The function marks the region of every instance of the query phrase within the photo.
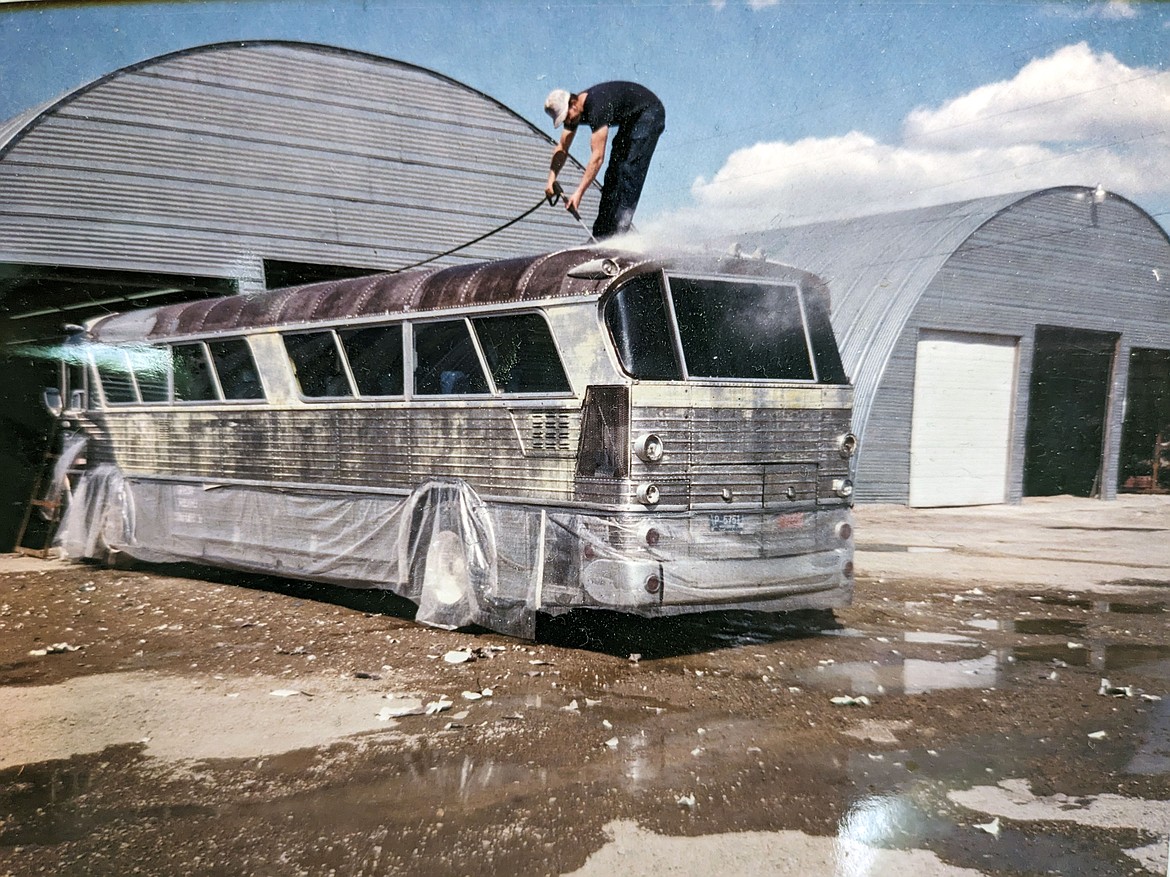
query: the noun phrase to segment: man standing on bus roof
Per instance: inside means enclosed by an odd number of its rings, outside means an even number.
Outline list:
[[[566,199],[566,210],[578,212],[582,197],[599,172],[604,159],[610,126],[617,128],[603,184],[599,208],[593,228],[594,238],[601,240],[629,230],[657,141],[665,127],[665,109],[660,101],[648,88],[625,80],[599,83],[575,94],[559,88],[546,97],[545,110],[553,120],[554,128],[564,126],[560,140],[553,152],[545,195],[551,199],[555,198],[554,183],[568,156],[568,151],[579,124],[584,123],[593,131],[590,141],[591,155],[576,191]]]

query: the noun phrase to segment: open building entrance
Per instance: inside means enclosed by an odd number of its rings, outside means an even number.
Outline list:
[[[0,263],[0,364],[4,377],[0,384],[0,552],[11,549],[49,443],[52,422],[41,403],[42,389],[60,384],[60,366],[51,349],[63,340],[65,324],[82,324],[89,318],[113,312],[235,293],[238,285],[233,278],[197,277],[68,266]]]
[[[1130,351],[1125,415],[1118,472],[1118,488],[1125,491],[1142,492],[1170,492],[1170,350],[1136,348]]]
[[[1099,495],[1111,375],[1119,334],[1050,326],[1038,326],[1035,334],[1024,465],[1024,496],[1070,495],[1086,497]]]

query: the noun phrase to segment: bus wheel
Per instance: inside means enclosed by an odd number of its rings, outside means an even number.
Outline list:
[[[465,554],[461,538],[455,531],[441,530],[434,535],[427,553],[423,574],[422,590],[425,601],[428,597],[440,606],[453,606],[466,598],[470,585]]]

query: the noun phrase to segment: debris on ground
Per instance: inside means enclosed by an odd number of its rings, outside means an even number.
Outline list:
[[[831,698],[831,703],[838,706],[858,706],[867,707],[871,705],[870,699],[863,695],[858,697],[848,696],[839,696]]]
[[[59,642],[43,648],[30,650],[28,654],[31,656],[43,656],[51,654],[59,654],[79,651],[83,647],[79,646],[74,646],[66,642]]]
[[[1117,686],[1113,686],[1108,678],[1101,678],[1098,694],[1100,695],[1121,698],[1130,698],[1134,696],[1135,692],[1134,688],[1130,686],[1121,687]]]
[[[972,827],[985,832],[993,836],[998,837],[1001,831],[1001,826],[999,817],[995,817],[991,822],[982,824],[976,824]]]

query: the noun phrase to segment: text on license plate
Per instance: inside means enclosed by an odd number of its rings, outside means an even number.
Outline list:
[[[710,531],[715,532],[743,533],[743,518],[742,514],[726,513],[714,513],[708,515]]]

